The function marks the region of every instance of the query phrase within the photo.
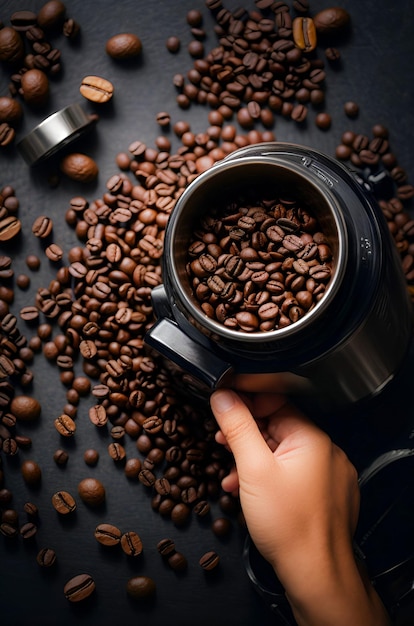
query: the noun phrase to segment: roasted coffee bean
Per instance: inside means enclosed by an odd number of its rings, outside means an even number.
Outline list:
[[[24,43],[22,38],[15,28],[7,26],[0,29],[0,61],[5,61],[9,63],[14,63],[22,60],[25,53]]]
[[[38,516],[38,509],[36,505],[34,503],[30,502],[26,502],[23,507],[26,514],[30,517],[34,518]]]
[[[232,526],[230,520],[226,518],[216,518],[213,522],[211,528],[214,534],[220,537],[227,536],[231,530]]]
[[[60,449],[56,450],[53,456],[53,459],[58,466],[65,466],[68,461],[69,457],[68,453],[64,450]]]
[[[65,437],[71,437],[75,435],[76,429],[76,424],[70,416],[63,413],[53,421],[56,429],[61,436]]]
[[[175,544],[173,540],[169,538],[167,538],[160,540],[157,544],[157,549],[160,555],[164,557],[168,557],[169,556],[175,552]]]
[[[143,546],[142,541],[140,537],[136,532],[132,531],[128,531],[122,535],[121,540],[121,547],[125,554],[135,557],[140,555],[143,551]]]
[[[37,554],[36,559],[37,563],[42,567],[46,567],[47,568],[51,567],[55,564],[57,559],[56,554],[54,550],[50,548],[41,548]]]
[[[147,599],[155,595],[156,591],[156,585],[153,579],[147,576],[134,576],[128,580],[126,587],[127,594],[132,598],[137,599]]]
[[[60,168],[63,173],[70,178],[78,182],[89,183],[93,181],[98,177],[99,169],[94,159],[83,153],[70,153],[63,158],[60,163]]]
[[[83,502],[88,505],[92,507],[96,507],[100,505],[104,502],[106,497],[106,493],[105,488],[101,481],[95,478],[84,478],[78,485],[78,493]]]
[[[7,123],[3,122],[4,123],[0,123],[0,146],[6,146],[10,145],[14,141],[16,133],[14,128]],[[1,219],[0,222],[1,224]]]
[[[142,43],[140,38],[136,35],[132,33],[120,33],[112,37],[106,42],[105,49],[107,54],[113,59],[122,61],[135,58],[141,55],[142,47]]]
[[[117,442],[113,442],[108,445],[108,453],[111,458],[115,461],[118,462],[123,461],[126,457],[126,451],[124,447],[119,443]]]
[[[113,84],[108,80],[98,76],[87,76],[82,79],[82,82],[80,88],[80,93],[88,100],[97,103],[104,103],[108,102],[112,99],[114,91]]]
[[[21,472],[24,480],[27,485],[34,486],[40,484],[42,474],[41,469],[37,462],[30,460],[25,460],[22,464],[21,468]]]
[[[97,450],[93,449],[86,449],[83,456],[85,463],[89,466],[94,466],[98,463],[99,459],[99,453]]]
[[[94,592],[96,587],[95,583],[93,579],[90,575],[85,573],[86,574],[80,574],[70,579],[64,586],[63,591],[65,596],[69,601],[74,603],[82,601],[86,599]]]
[[[30,396],[22,395],[16,395],[11,401],[10,405],[10,409],[11,413],[15,416],[18,421],[34,421],[38,419],[41,413],[41,406],[39,402],[34,398]]]
[[[21,229],[21,223],[19,219],[12,215],[8,215],[0,219],[0,241],[8,241],[14,238],[20,233]]]
[[[313,19],[309,17],[298,17],[294,19],[292,24],[293,28],[293,37],[295,44],[298,48],[306,53],[313,51],[316,47],[317,43],[317,39],[316,28]]]
[[[59,514],[66,515],[72,513],[76,510],[76,501],[69,492],[63,491],[57,491],[52,497],[52,504],[55,509]]]
[[[20,535],[24,540],[28,540],[33,538],[36,535],[37,531],[37,526],[32,522],[26,522],[20,529]]]
[[[167,559],[168,564],[174,571],[178,572],[182,572],[186,570],[188,566],[188,562],[186,557],[180,552],[176,551],[170,555]]]
[[[96,426],[101,427],[105,426],[108,420],[107,412],[105,408],[102,404],[98,404],[89,408],[89,418],[92,423]]]
[[[331,8],[323,9],[313,16],[313,19],[317,33],[322,35],[335,34],[345,29],[350,24],[350,15],[346,10],[340,7],[333,7]]]
[[[114,546],[120,544],[122,534],[120,530],[115,526],[111,524],[105,523],[100,523],[95,529],[94,535],[97,541],[103,545],[108,546]]]
[[[206,571],[211,571],[219,566],[220,559],[219,555],[214,551],[209,551],[200,557],[199,561],[199,565]]]

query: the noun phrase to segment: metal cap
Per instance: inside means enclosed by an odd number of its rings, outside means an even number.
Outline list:
[[[94,123],[94,119],[84,111],[84,109],[78,104],[74,103],[48,116],[17,144],[17,148],[19,152],[29,166],[34,165],[46,159],[69,143],[76,139],[87,130]]]

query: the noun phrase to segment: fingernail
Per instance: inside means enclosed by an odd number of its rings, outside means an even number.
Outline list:
[[[223,390],[218,390],[212,395],[211,400],[212,407],[216,409],[221,412],[225,412],[229,410],[234,407],[235,401],[234,395],[231,391]]]

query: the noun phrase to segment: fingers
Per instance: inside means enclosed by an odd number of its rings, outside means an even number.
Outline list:
[[[230,447],[237,460],[239,456],[242,457],[251,454],[252,446],[258,452],[268,453],[269,449],[261,434],[252,414],[236,393],[230,390],[218,390],[212,394],[210,401],[212,410],[220,428],[224,439]]]

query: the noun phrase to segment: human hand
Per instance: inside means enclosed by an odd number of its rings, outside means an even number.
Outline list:
[[[326,625],[381,626],[388,623],[383,607],[373,590],[365,586],[355,562],[352,545],[359,509],[359,494],[356,471],[342,450],[333,443],[330,438],[282,396],[274,394],[260,394],[246,399],[247,405],[234,391],[218,390],[211,396],[211,407],[220,428],[216,439],[231,449],[235,458],[236,468],[222,483],[224,489],[233,492],[238,491],[248,529],[257,548],[272,565],[287,594],[299,624],[322,626]]]

